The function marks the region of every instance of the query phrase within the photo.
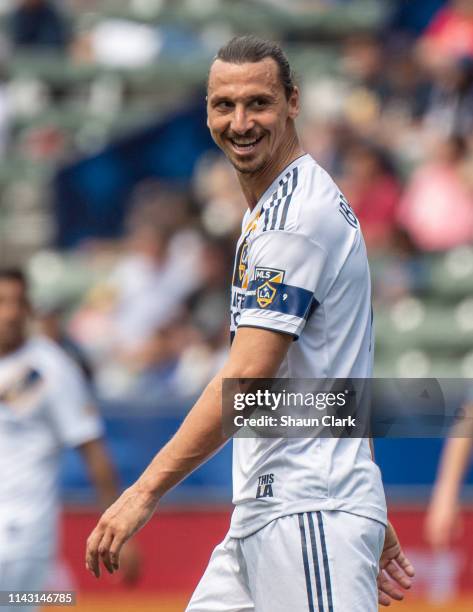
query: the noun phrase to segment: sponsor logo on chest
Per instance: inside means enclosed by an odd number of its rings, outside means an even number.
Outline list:
[[[263,475],[258,477],[258,482],[256,494],[256,499],[267,497],[274,497],[273,493],[274,473]]]

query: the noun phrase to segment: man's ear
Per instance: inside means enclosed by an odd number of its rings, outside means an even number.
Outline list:
[[[288,100],[289,112],[289,117],[292,119],[296,119],[299,114],[300,110],[300,93],[298,87],[295,86]]]

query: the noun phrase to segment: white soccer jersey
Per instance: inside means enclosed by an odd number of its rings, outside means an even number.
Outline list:
[[[36,338],[28,341],[18,350],[0,360],[0,561],[37,557],[48,557],[53,553],[56,541],[56,524],[58,512],[58,477],[61,450],[66,446],[75,446],[103,435],[101,421],[91,406],[91,400],[81,374],[73,362],[58,346],[43,338]]]
[[[278,377],[305,378],[371,378],[373,354],[370,275],[364,242],[357,220],[343,195],[330,177],[307,153],[296,160],[281,173],[263,195],[253,210],[246,213],[236,254],[231,303],[231,333],[235,333],[239,327],[251,326],[293,334],[294,340],[278,372]],[[279,516],[321,510],[342,510],[386,523],[386,505],[379,469],[372,460],[368,440],[347,438],[292,438],[288,439],[236,438],[233,442],[233,501],[235,505],[230,532],[232,537],[245,537]],[[270,496],[258,496],[260,483],[270,483]]]

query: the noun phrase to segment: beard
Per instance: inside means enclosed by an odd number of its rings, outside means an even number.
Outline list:
[[[262,166],[258,165],[257,167],[253,167],[243,166],[242,165],[237,163],[231,162],[233,166],[240,174],[244,174],[249,175],[256,173],[260,170]]]
[[[227,143],[228,140],[235,140],[237,143],[243,136],[224,135],[226,136],[220,142],[216,141],[216,144],[221,148],[228,160],[237,171],[242,174],[249,175],[257,173],[267,165],[267,159],[265,153],[261,151],[257,151],[256,154],[250,153],[247,161],[236,156],[230,144]],[[243,137],[248,140],[261,140],[265,136],[265,132],[258,134],[249,133]]]
[[[257,159],[246,162],[234,159],[231,155],[226,155],[227,158],[232,165],[239,173],[247,175],[255,174],[261,171],[267,164],[267,159]]]

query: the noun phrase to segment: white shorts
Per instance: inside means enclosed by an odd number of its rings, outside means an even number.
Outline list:
[[[340,511],[318,511],[309,513],[290,515],[276,519],[257,532],[245,538],[237,539],[227,536],[213,551],[209,564],[185,612],[348,612],[378,612],[377,576],[379,560],[384,543],[385,527],[377,521]]]

